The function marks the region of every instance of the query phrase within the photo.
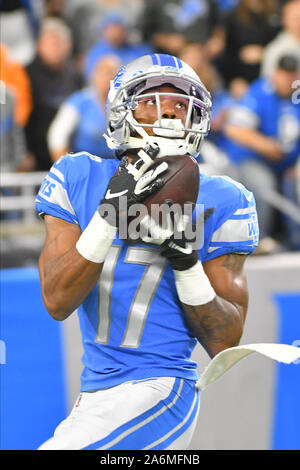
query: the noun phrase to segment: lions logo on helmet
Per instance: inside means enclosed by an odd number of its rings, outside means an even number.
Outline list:
[[[149,54],[135,60],[122,68],[111,83],[106,105],[107,134],[103,134],[110,149],[116,149],[118,157],[130,149],[138,149],[144,147],[146,143],[156,142],[160,148],[159,156],[170,155],[189,154],[196,157],[199,153],[202,141],[209,131],[211,114],[211,96],[193,69],[177,57],[165,54]],[[162,119],[160,107],[160,96],[169,95],[182,98],[182,93],[187,96],[188,104],[187,116],[184,123],[177,119]],[[158,119],[154,124],[147,124],[139,122],[134,118],[133,110],[137,107],[139,99],[155,95]],[[167,84],[171,85],[182,92],[180,93],[168,93],[152,92],[147,94],[147,90]],[[149,136],[146,130],[147,127],[152,127],[155,136]]]

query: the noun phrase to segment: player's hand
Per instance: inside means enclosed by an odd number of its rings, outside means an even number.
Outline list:
[[[192,210],[184,213],[178,212],[174,211],[170,211],[168,221],[163,227],[156,222],[152,217],[146,216],[141,222],[142,227],[146,236],[142,236],[143,242],[159,245],[162,247],[161,255],[167,258],[174,270],[181,271],[187,270],[196,264],[198,260],[198,251],[200,243],[202,240],[204,225],[215,209],[209,209],[204,212],[203,217],[198,219],[198,223],[192,223]],[[175,207],[172,200],[168,199],[165,202],[169,208]],[[192,202],[186,202],[188,208],[193,209],[194,205]]]
[[[214,208],[210,208],[205,211],[199,221],[198,216],[196,225],[192,223],[192,211],[186,214],[179,211],[180,218],[173,216],[171,217],[172,223],[171,231],[174,232],[167,238],[163,239],[166,229],[158,224],[153,218],[146,216],[142,222],[143,227],[148,231],[148,236],[142,240],[162,246],[161,255],[165,257],[172,266],[178,298],[184,306],[200,306],[210,302],[217,296],[214,290],[198,256],[198,251],[202,240],[204,224],[208,217],[214,212]],[[173,202],[169,199],[166,203],[172,207]],[[202,238],[199,240],[199,233]]]
[[[129,208],[132,204],[138,203],[159,189],[163,185],[164,181],[160,175],[166,171],[168,167],[167,163],[163,162],[154,169],[148,170],[150,166],[154,163],[156,157],[159,152],[159,147],[154,144],[149,144],[143,149],[141,149],[130,164],[127,156],[123,158],[117,170],[110,180],[104,197],[98,209],[100,216],[113,226],[118,226],[120,215],[125,216]]]
[[[176,214],[172,213],[173,234],[162,243],[163,250],[161,251],[161,255],[168,259],[173,269],[179,271],[187,270],[196,264],[198,260],[198,251],[195,247],[196,233],[196,224],[192,224],[191,212],[189,217],[184,214],[176,218]],[[170,207],[174,202],[168,199],[167,203]],[[190,201],[187,204],[193,205]]]
[[[90,261],[97,263],[103,263],[105,259],[120,226],[120,217],[127,217],[129,207],[133,204],[139,202],[160,188],[164,182],[160,176],[168,167],[167,163],[163,162],[155,168],[151,170],[148,168],[153,164],[160,148],[156,145],[149,145],[140,151],[130,164],[127,158],[123,158],[117,170],[110,180],[104,197],[89,223],[80,236],[76,244],[76,248],[80,255]]]
[[[192,223],[192,212],[190,216],[180,221],[175,228],[173,235],[162,243],[163,248],[161,255],[167,258],[174,270],[179,271],[185,271],[197,264],[199,260],[198,255],[198,251],[200,243],[202,240],[203,232],[205,223],[214,212],[214,208],[205,210],[202,218],[198,219],[198,223]],[[186,204],[193,204],[192,201]]]
[[[187,269],[195,264],[198,259],[197,250],[193,248],[195,240],[195,225],[191,224],[192,210],[189,210],[190,214],[182,213],[180,206],[174,204],[172,200],[168,198],[165,202],[166,211],[163,211],[163,223],[159,224],[154,218],[147,215],[141,220],[142,238],[143,242],[159,245],[163,248],[161,254],[168,259],[174,269],[181,270]],[[186,202],[190,209],[194,207],[194,203]]]
[[[185,234],[186,233],[182,232],[181,238],[174,238],[174,235],[164,242],[162,245],[165,248],[161,251],[161,255],[168,259],[173,269],[178,271],[182,271],[186,270],[190,268],[196,264],[198,260],[198,251],[193,248],[191,241],[185,238]]]

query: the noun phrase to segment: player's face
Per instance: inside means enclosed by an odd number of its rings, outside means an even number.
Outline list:
[[[298,79],[299,81],[300,76],[299,72],[292,72],[284,70],[278,69],[276,69],[273,74],[273,82],[276,92],[282,97],[286,98],[290,96],[293,92],[296,89],[292,86]]]
[[[163,93],[178,93],[182,94],[182,97],[164,96],[159,97],[160,101],[161,115],[161,119],[180,119],[184,125],[187,114],[189,101],[181,91],[172,86],[164,85],[144,92],[146,94],[158,92]],[[157,106],[155,96],[152,96],[139,99],[136,109],[133,112],[134,117],[139,123],[150,124],[154,124],[158,119]],[[153,129],[146,127],[145,128],[149,135],[154,135]]]

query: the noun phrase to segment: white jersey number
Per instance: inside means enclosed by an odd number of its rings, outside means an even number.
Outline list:
[[[138,348],[140,343],[149,309],[151,303],[159,284],[167,264],[167,260],[160,256],[157,250],[149,248],[133,247],[129,247],[126,254],[125,261],[127,263],[146,265],[146,267],[138,286],[130,307],[126,328],[121,345],[121,347],[134,348]],[[108,344],[110,331],[111,317],[111,293],[113,285],[115,267],[122,247],[113,245],[110,250],[105,260],[99,283],[99,297],[98,322],[96,342],[103,344]]]

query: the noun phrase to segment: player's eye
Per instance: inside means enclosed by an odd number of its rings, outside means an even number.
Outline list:
[[[176,108],[181,109],[185,109],[183,110],[187,109],[187,104],[184,102],[177,102],[176,104]]]
[[[151,98],[148,99],[145,101],[147,105],[151,106],[156,105],[156,99],[154,98],[149,99]]]

